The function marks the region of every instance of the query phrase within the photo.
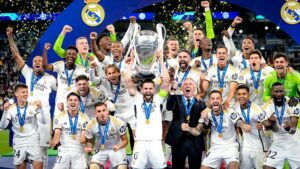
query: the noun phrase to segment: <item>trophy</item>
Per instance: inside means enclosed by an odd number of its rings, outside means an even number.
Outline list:
[[[166,32],[165,27],[161,24],[157,24],[156,29],[157,29],[157,33],[153,31],[149,30],[144,30],[140,31],[139,29],[136,29],[133,34],[134,34],[132,42],[132,48],[134,49],[135,55],[135,67],[137,72],[140,79],[154,79],[155,77],[154,68],[156,64],[159,64],[155,56],[156,56],[156,52],[159,50],[163,51],[164,38],[165,40]],[[164,37],[163,34],[163,30],[164,32]]]

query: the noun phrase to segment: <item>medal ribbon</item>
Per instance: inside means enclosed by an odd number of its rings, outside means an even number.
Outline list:
[[[189,107],[188,108],[187,101],[183,95],[182,96],[182,101],[186,111],[186,115],[189,116],[190,114],[190,112],[195,101],[195,99],[193,98],[191,99]]]
[[[207,68],[208,69],[204,59],[202,55],[201,60],[201,62],[207,72]],[[212,65],[213,65],[213,58],[214,57],[210,56],[209,67]]]
[[[181,87],[184,80],[186,78],[190,71],[190,66],[188,69],[184,74],[179,84],[178,83],[178,87]],[[178,81],[178,76],[176,80]],[[178,70],[178,72],[179,72],[179,71]]]
[[[18,120],[19,118],[19,124],[22,128],[25,123],[26,112],[27,110],[28,105],[27,102],[25,107],[24,108],[24,112],[22,116],[20,110],[20,109],[17,104],[17,107],[16,105]]]
[[[217,67],[217,75],[219,83],[219,87],[222,88],[223,88],[225,79],[225,76],[228,68],[228,64],[227,64],[224,69],[222,75],[222,77],[220,77],[220,70],[218,66]]]
[[[213,121],[216,127],[216,129],[218,133],[222,133],[223,127],[223,113],[224,115],[223,111],[221,111],[220,116],[220,123],[218,124],[217,120],[212,110],[211,112]]]
[[[78,112],[75,116],[75,119],[73,124],[72,118],[69,112],[68,113],[69,120],[71,132],[73,135],[76,135],[77,128],[78,116]]]
[[[107,138],[109,127],[110,121],[109,117],[105,126],[104,133],[102,133],[100,124],[98,122],[99,137],[101,144],[105,144]]]
[[[120,92],[120,86],[121,86],[119,81],[119,84],[117,86],[114,99],[113,102],[114,103],[116,103],[117,98]]]
[[[39,75],[35,78],[33,71],[32,74],[31,79],[30,92],[33,92],[34,86],[39,80],[43,77],[44,73]]]
[[[76,67],[74,68],[70,75],[70,77],[68,71],[65,66],[64,69],[67,79],[67,83],[69,87],[71,86],[72,82],[73,73],[74,73]]]
[[[150,116],[152,107],[152,103],[151,101],[147,107],[147,105],[145,101],[143,104],[146,118],[148,121],[150,118]]]
[[[244,118],[245,122],[248,124],[250,124],[250,115],[251,103],[252,102],[248,101],[247,114],[246,116],[246,114],[242,108],[240,106],[240,109]]]
[[[283,118],[285,110],[285,98],[283,101],[282,110],[281,108],[281,113],[279,114],[277,107],[275,104],[274,102],[275,111],[280,127],[282,124]]]
[[[245,70],[247,68],[247,64],[245,59],[244,56],[242,56],[243,58],[242,62],[244,67]]]
[[[253,81],[253,85],[256,90],[258,90],[260,78],[261,78],[261,69],[259,70],[257,78],[256,79],[253,71],[250,67],[250,69],[251,77]]]
[[[89,68],[89,67],[88,56],[84,62],[81,56],[81,55],[78,56],[80,56],[81,66],[82,64],[85,68]]]

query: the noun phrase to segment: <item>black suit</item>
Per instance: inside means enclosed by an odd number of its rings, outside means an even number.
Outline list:
[[[201,165],[202,151],[206,150],[205,149],[204,139],[203,134],[198,136],[194,136],[187,132],[182,131],[181,128],[182,123],[186,123],[186,112],[185,107],[183,103],[181,95],[169,95],[166,106],[167,110],[173,111],[173,119],[171,122],[165,142],[171,146],[172,146],[172,157],[173,169],[183,169],[185,164],[186,157],[188,157],[189,167],[191,169],[199,169]],[[196,98],[191,110],[190,114],[189,127],[195,127],[198,125],[198,121],[201,115],[201,112],[207,107],[203,101],[198,101]]]

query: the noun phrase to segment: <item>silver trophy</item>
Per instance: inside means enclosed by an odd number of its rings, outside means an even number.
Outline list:
[[[157,24],[156,29],[157,29],[157,33],[153,31],[149,30],[144,30],[140,31],[139,29],[135,30],[135,31],[132,42],[133,42],[132,46],[135,52],[135,67],[140,79],[153,79],[155,78],[154,67],[155,64],[159,64],[155,56],[157,51],[159,50],[163,50],[164,39],[166,35],[165,27],[161,24]],[[163,37],[163,33],[164,31],[164,35]]]

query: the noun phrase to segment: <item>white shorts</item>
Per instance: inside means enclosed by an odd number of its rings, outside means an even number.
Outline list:
[[[269,150],[266,155],[263,165],[269,166],[275,168],[283,168],[286,159],[287,160],[288,160],[290,167],[294,169],[299,168],[300,164],[300,141],[296,141],[294,140],[288,141],[288,139],[287,137],[287,141],[282,143],[278,144],[275,142],[273,142]]]
[[[228,166],[230,162],[239,162],[239,152],[237,147],[225,147],[227,148],[217,149],[210,149],[206,154],[202,162],[202,165],[207,166],[213,168],[219,168],[223,160],[225,161],[226,166]]]
[[[39,162],[43,162],[43,152],[42,147],[38,146],[26,146],[22,147],[13,147],[14,152],[13,163],[14,165],[18,165],[22,164],[25,160],[27,160]]]
[[[124,147],[123,149],[120,150],[116,152],[112,150],[96,150],[97,153],[92,156],[91,162],[93,162],[98,163],[104,166],[105,165],[107,160],[110,160],[112,167],[117,167],[119,165],[127,165],[127,158]]]
[[[166,167],[166,164],[163,150],[162,145],[162,141],[158,140],[154,140],[152,141],[135,141],[134,146],[132,157],[131,166],[132,168],[136,168],[143,169],[148,167],[149,168],[162,168]]]
[[[87,164],[84,151],[82,151],[70,149],[71,150],[58,150],[58,155],[54,164],[54,165],[53,169],[70,169],[68,168],[77,169],[87,169]]]
[[[240,158],[241,163],[240,168],[245,169],[251,169],[255,168],[258,169],[262,169],[263,167],[263,161],[265,153],[262,151],[260,151],[250,150],[246,148],[243,148],[241,152],[241,160]]]

